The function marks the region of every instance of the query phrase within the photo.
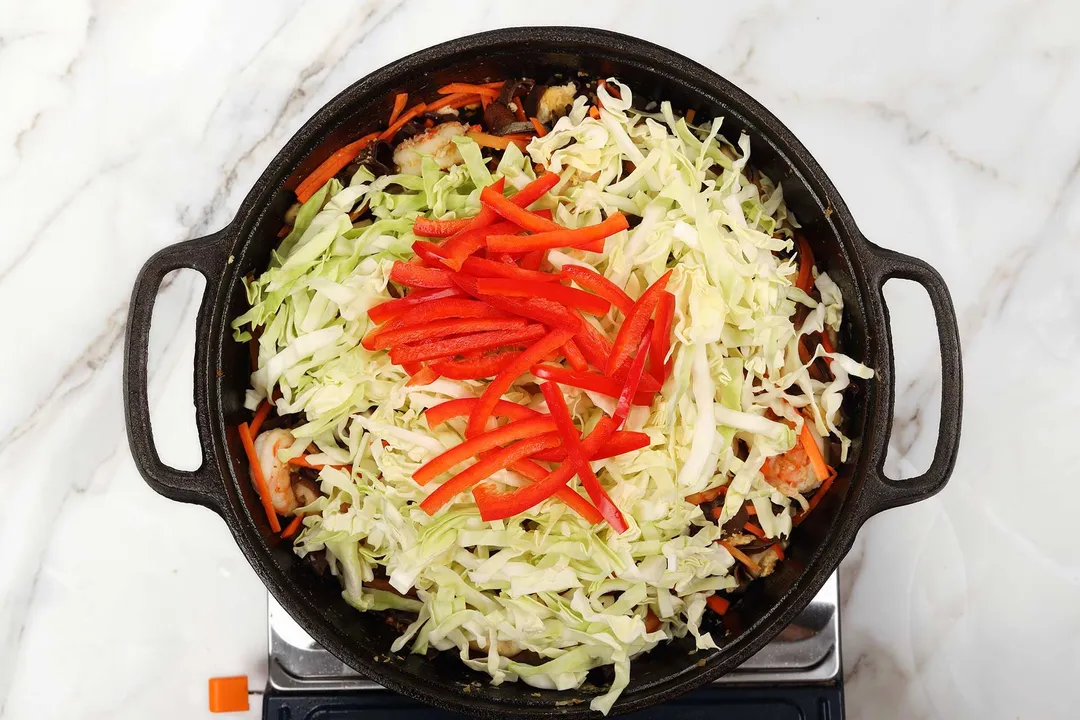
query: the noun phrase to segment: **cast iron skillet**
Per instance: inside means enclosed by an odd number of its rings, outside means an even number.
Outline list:
[[[235,426],[246,418],[242,404],[249,373],[247,347],[232,340],[228,322],[245,310],[241,277],[265,269],[285,211],[301,178],[339,147],[376,128],[388,116],[394,93],[404,90],[413,98],[431,98],[444,82],[525,76],[542,78],[555,71],[619,77],[645,97],[670,100],[676,109],[695,109],[699,118],[723,115],[723,133],[734,142],[742,129],[750,133],[753,164],[783,185],[786,200],[804,226],[818,261],[840,285],[847,306],[841,339],[843,350],[877,370],[874,381],[855,384],[846,403],[854,460],[842,468],[830,494],[794,535],[787,560],[774,575],[756,583],[714,632],[720,651],[696,652],[688,641],[675,641],[633,661],[631,683],[612,712],[627,712],[669,699],[729,672],[766,644],[806,606],[849,549],[860,526],[877,512],[930,497],[946,484],[958,452],[961,416],[961,364],[958,329],[948,290],[940,275],[924,262],[874,245],[863,237],[836,189],[810,154],[774,116],[739,89],[706,68],[674,52],[628,36],[583,28],[529,27],[481,33],[423,50],[365,77],[329,102],[287,143],[249,193],[234,220],[220,232],[165,248],[148,261],[137,278],[132,298],[125,352],[126,417],[130,446],[140,471],[152,489],[174,500],[202,504],[220,515],[269,591],[316,640],[349,665],[386,687],[439,706],[479,717],[585,716],[596,687],[564,692],[539,691],[518,682],[491,687],[486,676],[466,669],[452,654],[435,658],[387,654],[395,633],[378,614],[357,612],[343,602],[336,579],[318,577],[271,533],[251,484]],[[942,362],[942,402],[938,441],[933,462],[925,474],[899,483],[884,477],[883,466],[893,419],[893,353],[882,285],[891,278],[911,279],[926,288],[935,311]],[[206,277],[206,290],[197,318],[194,399],[204,462],[196,471],[179,471],[163,464],[156,451],[149,421],[147,390],[148,336],[156,293],[163,276],[178,268],[194,268]]]

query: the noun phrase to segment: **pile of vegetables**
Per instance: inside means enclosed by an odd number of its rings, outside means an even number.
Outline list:
[[[296,191],[303,203],[265,273],[246,284],[251,309],[234,322],[237,340],[256,344],[256,363],[246,404],[257,416],[240,431],[246,446],[271,407],[289,422],[295,441],[278,459],[317,474],[321,494],[287,528],[301,557],[324,551],[347,601],[359,609],[416,613],[391,651],[457,650],[462,662],[500,682],[518,680],[540,688],[579,688],[593,668],[612,667],[611,685],[591,705],[606,713],[629,682],[630,660],[660,643],[690,635],[699,650],[717,647],[701,623],[706,606],[722,614],[740,584],[737,573],[764,571],[729,529],[733,521],[779,558],[793,526],[823,495],[782,494],[764,479],[767,466],[800,445],[828,483],[833,475],[813,436],[831,439],[843,463],[849,442],[840,430],[842,396],[852,377],[870,378],[873,371],[835,350],[829,338],[842,322],[843,300],[834,282],[814,267],[807,248],[795,253],[797,222],[787,214],[780,187],[748,168],[749,140],[732,145],[719,134],[721,118],[695,127],[662,102],[654,112],[633,109],[631,89],[610,79],[549,124],[526,116],[501,126],[504,136],[475,129],[452,139],[463,161],[445,170],[425,156],[419,174],[376,174],[362,164],[343,183],[339,176],[365,147],[409,124],[518,96],[503,84],[449,86],[431,105],[398,99],[389,128],[328,159]]]

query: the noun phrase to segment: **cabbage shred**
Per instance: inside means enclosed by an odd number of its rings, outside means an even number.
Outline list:
[[[825,273],[815,274],[821,303],[792,287],[797,267],[776,253],[790,250],[796,221],[786,210],[781,188],[764,176],[748,177],[749,140],[744,134],[734,147],[719,132],[723,119],[692,128],[664,102],[655,115],[631,110],[631,88],[611,79],[622,98],[597,90],[603,105],[599,119],[590,118],[582,96],[545,137],[532,140],[525,155],[511,144],[492,173],[469,138],[454,138],[468,162],[445,171],[425,157],[422,175],[373,176],[362,167],[345,187],[333,179],[301,207],[293,229],[273,255],[269,270],[245,286],[251,309],[233,323],[239,342],[260,327],[258,363],[245,404],[252,410],[278,387],[277,411],[304,417],[282,459],[317,449],[310,461],[349,466],[350,472],[325,467],[319,477],[323,496],[308,507],[294,550],[301,556],[325,549],[346,601],[360,610],[400,609],[418,613],[392,651],[456,650],[467,666],[489,674],[494,684],[518,680],[538,688],[578,688],[592,667],[614,665],[615,682],[590,705],[606,714],[628,683],[631,659],[661,643],[690,634],[700,651],[718,647],[700,624],[710,593],[735,587],[732,556],[716,542],[721,528],[684,496],[726,484],[721,525],[750,500],[768,538],[786,538],[799,503],[773,489],[760,472],[765,459],[793,448],[797,432],[766,417],[768,410],[801,426],[803,409],[820,435],[838,438],[846,454],[848,442],[839,429],[842,397],[851,376],[870,378],[872,370],[841,354],[832,354],[833,381],[814,381],[796,350],[800,336],[842,323],[843,297]],[[501,177],[518,189],[534,179],[533,162],[561,175],[561,182],[538,205],[552,209],[556,222],[571,228],[594,224],[615,210],[641,218],[634,228],[610,237],[602,254],[575,250],[549,252],[552,264],[578,263],[595,269],[636,296],[670,268],[675,269],[667,289],[676,296],[674,370],[651,408],[635,408],[626,427],[648,433],[652,443],[644,449],[592,464],[631,528],[618,536],[605,524],[592,526],[554,498],[509,521],[482,522],[469,492],[432,518],[417,506],[439,483],[420,487],[410,475],[434,455],[463,441],[465,418],[429,430],[422,411],[449,399],[480,395],[484,382],[440,379],[425,387],[405,387],[408,376],[382,351],[368,352],[359,341],[373,327],[365,311],[391,298],[386,287],[392,262],[410,258],[415,217],[468,217],[478,212],[481,187]],[[565,387],[577,423],[590,430],[611,405],[611,399]],[[378,568],[401,593],[414,589],[418,600],[366,587]],[[544,409],[541,400],[522,389],[526,375],[509,392],[506,399]],[[521,650],[530,650],[544,661],[529,665],[512,659]],[[492,479],[510,488],[524,482],[505,470]],[[354,225],[348,214],[366,204],[371,218]],[[647,632],[644,617],[650,609],[662,621],[659,630]],[[792,321],[799,303],[811,309],[799,328]],[[743,461],[732,451],[737,438],[751,449]],[[611,313],[598,324],[612,337],[615,326]]]

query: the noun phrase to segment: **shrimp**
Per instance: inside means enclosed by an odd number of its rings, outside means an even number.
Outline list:
[[[422,156],[431,156],[437,163],[440,169],[446,169],[464,162],[452,138],[466,134],[466,128],[461,122],[446,122],[432,128],[421,134],[400,143],[394,150],[393,159],[401,173],[418,176],[422,174]]]
[[[819,487],[822,481],[818,479],[814,471],[808,454],[802,444],[797,442],[792,449],[780,455],[768,458],[761,469],[766,481],[784,495],[792,498],[797,494],[805,494]],[[818,447],[825,454],[824,442],[812,425],[808,425]]]
[[[255,450],[267,485],[274,510],[281,515],[291,515],[300,506],[293,489],[292,474],[289,464],[279,461],[277,455],[279,451],[295,442],[292,433],[283,429],[272,429],[259,434],[254,441]]]

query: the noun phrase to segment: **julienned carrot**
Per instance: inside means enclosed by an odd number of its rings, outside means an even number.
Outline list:
[[[687,125],[692,125],[696,116],[696,111],[691,108],[685,114],[685,121]]]
[[[761,528],[754,523],[747,521],[742,528],[751,534],[760,539],[764,539],[766,535],[762,528]]]
[[[812,270],[814,263],[814,259],[812,251],[808,243],[805,238],[800,235],[797,237],[799,268],[798,274],[796,282],[796,287],[808,294],[812,286],[813,280]]]
[[[410,120],[426,111],[426,104],[421,102],[406,111],[385,131],[379,135],[379,139],[387,141],[392,140],[400,129]]]
[[[801,443],[809,458],[816,476],[818,480],[824,482],[829,474],[829,469],[823,457],[815,439],[808,425],[808,421],[804,421],[803,426],[800,432],[799,437]]]
[[[495,149],[505,150],[511,143],[516,144],[522,149],[532,139],[532,135],[524,134],[511,134],[499,136],[481,132],[470,131],[465,134],[480,146]]]
[[[395,96],[393,108],[390,116],[388,120],[388,125],[393,125],[405,108],[408,100],[408,93],[400,93]]]
[[[250,425],[250,432],[253,438],[258,436],[259,430],[266,419],[272,406],[267,400],[263,400],[256,411]]]
[[[542,123],[535,116],[529,119],[536,131],[538,137],[544,137],[548,132]]]
[[[439,88],[437,92],[442,95],[469,93],[488,97],[493,99],[498,97],[500,90],[482,85],[459,82],[454,82]]]
[[[297,199],[302,203],[308,200],[327,182],[357,157],[358,153],[379,136],[378,132],[367,135],[339,149],[320,165],[299,184],[296,190]]]
[[[689,495],[685,497],[686,501],[692,504],[699,504],[712,501],[722,494],[726,494],[727,486],[721,486]]]
[[[799,525],[812,510],[819,504],[821,500],[827,493],[836,477],[836,471],[830,469],[829,475],[818,489],[810,500],[807,509],[794,519],[794,524]]]
[[[300,527],[302,522],[303,516],[297,515],[285,528],[281,533],[281,537],[284,539],[289,539],[295,534]]]
[[[588,112],[589,117],[595,119],[599,119],[599,111],[596,106],[591,106]]]
[[[588,243],[603,240],[612,235],[628,228],[628,222],[623,214],[617,212],[600,223],[575,229],[561,228],[557,230],[538,231],[533,235],[522,236],[500,235],[490,235],[486,243],[489,249],[499,252],[522,252],[567,247],[578,247]]]
[[[712,594],[705,600],[711,610],[721,616],[727,612],[730,606],[730,601],[715,594]]]
[[[466,460],[472,459],[491,449],[507,445],[512,442],[557,431],[554,420],[546,416],[515,421],[482,433],[455,446],[432,459],[413,473],[413,480],[421,485],[425,485],[432,480]]]
[[[734,546],[727,541],[719,539],[718,543],[722,546],[737,560],[745,565],[752,573],[756,575],[760,573],[761,569],[750,557]]]
[[[255,449],[249,427],[246,423],[242,423],[238,429],[241,440],[247,455],[257,493],[268,519],[272,531],[278,533],[282,530],[270,496],[270,492],[262,470],[262,467]]]
[[[774,543],[771,547],[774,551],[777,556],[777,559],[781,561],[784,560],[784,552],[783,548],[780,543]]]
[[[427,112],[435,112],[443,108],[447,108],[456,109],[470,105],[476,105],[481,103],[481,96],[469,93],[459,93],[446,96],[439,100],[432,103],[427,106]]]

